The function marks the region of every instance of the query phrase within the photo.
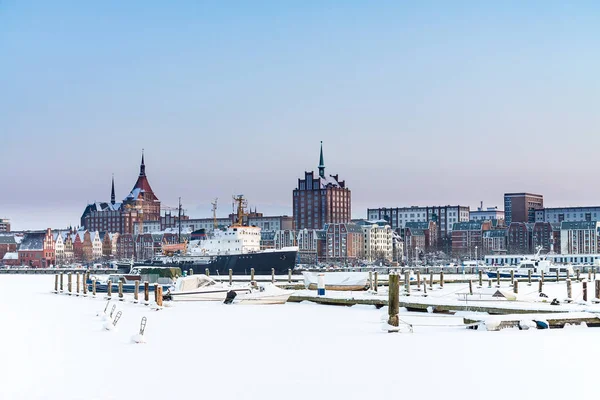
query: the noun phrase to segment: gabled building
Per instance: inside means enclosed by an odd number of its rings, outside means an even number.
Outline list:
[[[455,223],[452,232],[452,252],[453,256],[467,256],[479,259],[483,250],[483,236],[484,232],[491,229],[491,221],[487,221],[483,222],[479,221],[471,221],[467,222]]]
[[[17,251],[17,243],[13,234],[0,234],[0,259],[4,259],[3,258],[6,253],[13,253]]]
[[[507,229],[503,229],[494,229],[488,230],[483,233],[482,255],[486,255],[507,254]]]
[[[53,236],[50,228],[45,231],[39,232],[29,232],[25,234],[18,250],[19,264],[21,265],[39,268],[46,268],[55,264],[55,253]]]
[[[373,262],[391,262],[393,259],[393,231],[390,226],[386,221],[369,221],[361,220],[356,223],[363,229],[364,235],[364,255],[366,261]]]
[[[550,252],[559,253],[561,252],[560,244],[560,224],[545,222],[537,222],[533,225],[532,238],[532,251],[535,252],[539,245],[542,247],[544,253]]]

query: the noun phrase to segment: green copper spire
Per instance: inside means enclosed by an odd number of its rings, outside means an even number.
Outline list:
[[[323,143],[321,140],[320,158],[320,162],[318,167],[319,171],[319,176],[324,178],[325,176],[325,169],[323,153]]]

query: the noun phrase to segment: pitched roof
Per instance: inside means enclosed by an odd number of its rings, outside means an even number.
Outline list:
[[[467,222],[462,222],[454,223],[453,228],[454,231],[458,231],[477,230],[481,230],[482,228],[482,222],[478,221],[469,221]]]
[[[14,235],[0,235],[0,244],[16,244],[16,241]]]
[[[19,251],[42,251],[44,248],[44,241],[46,232],[33,232],[31,233],[27,233],[24,237],[19,248]]]
[[[413,222],[406,222],[405,226],[406,228],[417,229],[425,230],[429,229],[429,222],[419,221],[421,222],[417,222],[411,221]]]

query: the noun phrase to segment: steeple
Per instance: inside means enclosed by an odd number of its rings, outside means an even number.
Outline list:
[[[320,158],[320,162],[318,167],[319,171],[319,176],[323,178],[325,177],[325,169],[323,153],[323,143],[321,140]]]
[[[145,176],[145,170],[144,155],[144,151],[142,148],[142,155],[140,169],[140,176]]]
[[[115,194],[114,179],[114,175],[113,173],[112,180],[111,198],[111,204],[113,204],[114,205],[116,201],[115,200]]]

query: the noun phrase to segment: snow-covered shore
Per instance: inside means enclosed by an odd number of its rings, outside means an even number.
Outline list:
[[[105,300],[51,294],[54,276],[0,276],[0,324],[2,343],[0,354],[0,399],[187,399],[204,398],[227,399],[351,399],[382,398],[463,399],[467,397],[492,399],[519,398],[588,398],[593,393],[591,384],[597,373],[593,362],[600,354],[600,347],[594,345],[598,332],[595,328],[488,332],[463,329],[461,317],[405,313],[400,318],[415,325],[413,334],[386,334],[380,328],[385,311],[366,306],[344,307],[321,306],[305,302],[278,306],[230,306],[217,303],[181,303],[156,311],[137,303],[112,301],[123,314],[115,330],[108,331],[103,328],[105,322],[97,314],[105,309]],[[146,343],[136,345],[132,340],[143,316],[147,316]]]

